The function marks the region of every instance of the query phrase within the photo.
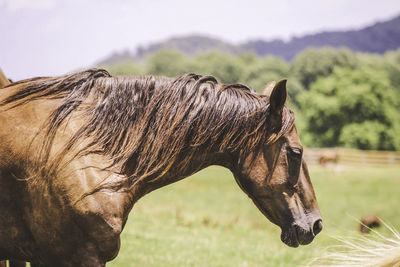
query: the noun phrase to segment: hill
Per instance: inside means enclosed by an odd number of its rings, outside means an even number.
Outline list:
[[[176,50],[188,55],[192,55],[211,50],[218,50],[231,53],[236,53],[249,51],[254,52],[259,56],[272,55],[283,58],[288,61],[292,60],[298,53],[309,47],[321,47],[325,46],[338,47],[346,47],[355,52],[360,52],[377,53],[382,54],[389,50],[394,50],[400,47],[400,15],[390,20],[376,23],[370,26],[358,30],[340,31],[329,31],[292,38],[290,41],[286,42],[277,39],[272,41],[258,40],[249,41],[239,45],[234,45],[217,39],[204,36],[194,35],[179,37],[175,37],[162,42],[151,44],[146,47],[138,47],[135,54],[125,51],[119,53],[115,53],[99,63],[99,65],[111,65],[126,60],[141,60],[150,54],[163,49]]]
[[[251,41],[241,45],[241,49],[247,51],[252,51],[261,56],[269,54],[279,56],[287,60],[293,59],[296,55],[298,53],[310,46],[315,47],[329,46],[334,47],[346,47],[355,52],[360,52],[377,53],[382,54],[389,50],[394,50],[400,47],[400,16],[399,16],[391,20],[384,22],[377,23],[373,25],[359,30],[343,31],[338,31],[324,32],[291,39],[290,41],[286,43],[280,40],[270,41],[271,42],[261,40],[255,41]]]

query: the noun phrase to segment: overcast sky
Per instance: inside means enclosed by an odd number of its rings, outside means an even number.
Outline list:
[[[360,0],[260,0],[231,1],[205,0],[192,1],[186,0],[55,0],[0,0],[0,66],[7,75],[15,80],[42,75],[59,75],[92,65],[113,52],[128,49],[134,51],[135,47],[163,40],[173,36],[180,36],[188,34],[203,34],[237,43],[260,38],[268,40],[275,38],[288,39],[293,36],[299,36],[324,30],[338,30],[355,29],[400,15],[400,0],[378,0],[374,1]]]

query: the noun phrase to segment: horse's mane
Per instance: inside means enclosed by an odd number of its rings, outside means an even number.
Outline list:
[[[85,146],[79,149],[73,158],[90,154],[99,154],[111,159],[110,167],[117,167],[118,171],[129,176],[132,184],[149,177],[159,177],[174,167],[177,172],[186,168],[195,156],[205,155],[209,152],[232,152],[243,153],[257,149],[268,142],[274,142],[293,125],[293,114],[285,107],[281,126],[276,129],[269,128],[270,112],[268,98],[258,95],[249,87],[240,84],[226,85],[221,84],[212,76],[201,76],[193,74],[187,74],[174,78],[150,76],[111,76],[107,71],[100,69],[90,69],[78,73],[52,78],[36,78],[15,83],[20,85],[20,90],[0,102],[0,106],[8,105],[12,108],[37,99],[61,99],[61,103],[49,117],[45,125],[46,132],[40,158],[42,165],[58,168],[65,154],[71,151],[85,140]],[[56,134],[62,124],[67,122],[76,111],[86,122],[74,134],[54,159],[49,160],[52,147]]]

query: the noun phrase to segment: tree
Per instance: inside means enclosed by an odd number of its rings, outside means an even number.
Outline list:
[[[312,84],[310,90],[301,94],[300,101],[307,129],[310,135],[308,141],[317,146],[339,146],[354,147],[362,149],[395,150],[400,150],[400,145],[398,140],[400,125],[400,115],[398,111],[400,107],[399,96],[391,85],[388,72],[381,68],[367,68],[354,70],[347,68],[335,68],[330,76],[318,78],[316,82]]]
[[[389,75],[391,82],[396,89],[400,92],[400,49],[399,49],[395,51],[387,52],[384,56],[385,62],[388,69]]]
[[[147,60],[146,70],[146,74],[153,75],[161,75],[170,77],[174,77],[178,75],[181,75],[185,73],[190,72],[190,62],[187,56],[178,51],[166,50],[160,50],[149,56]]]
[[[312,48],[307,49],[296,57],[292,63],[290,73],[296,77],[301,83],[306,90],[308,90],[312,83],[316,81],[318,77],[325,77],[331,74],[335,67],[346,67],[353,68],[357,66],[357,59],[353,53],[349,50],[344,48],[340,49],[335,49],[327,47],[318,49]]]
[[[279,80],[283,78],[287,78],[289,67],[287,63],[283,60],[279,58],[271,56],[267,56],[259,59],[243,66],[243,70],[240,81],[250,86],[259,92],[262,92],[266,84],[271,81],[275,80],[275,81]]]
[[[243,71],[243,67],[237,57],[231,54],[214,51],[210,52],[202,53],[196,56],[193,61],[193,68],[194,72],[203,75],[212,75],[218,78],[222,82],[227,84],[240,82],[241,75]]]

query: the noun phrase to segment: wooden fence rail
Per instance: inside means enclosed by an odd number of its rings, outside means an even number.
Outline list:
[[[339,148],[305,148],[304,155],[305,159],[308,164],[321,164],[323,165],[329,163],[356,165],[386,166],[389,165],[400,166],[400,152],[376,151],[368,151],[358,150]]]

